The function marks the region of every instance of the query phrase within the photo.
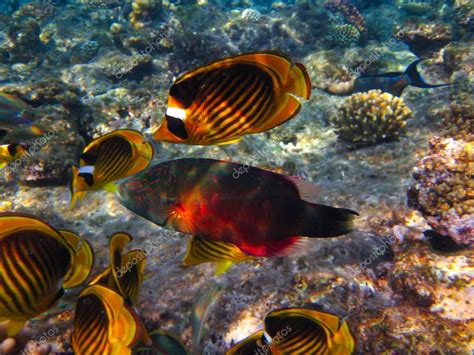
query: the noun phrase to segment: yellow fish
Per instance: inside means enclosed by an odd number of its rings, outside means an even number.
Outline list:
[[[264,331],[260,331],[243,340],[230,349],[226,354],[244,354],[263,353],[275,355],[286,354],[314,354],[349,355],[354,351],[355,343],[352,335],[346,322],[340,323],[339,318],[331,314],[302,308],[288,308],[271,312],[265,317],[264,324]]]
[[[310,99],[311,85],[309,77],[304,66],[299,63],[293,64],[289,58],[272,52],[254,52],[221,59],[188,72],[176,80],[170,89],[166,114],[161,124],[153,134],[153,139],[160,141],[197,145],[228,144],[240,140],[243,135],[264,132],[293,118],[302,107],[299,98]]]
[[[0,145],[0,168],[4,167],[9,163],[15,160],[25,154],[26,151],[24,147],[18,144],[8,144],[4,145]]]
[[[81,285],[88,277],[94,261],[93,251],[89,243],[84,240],[81,244],[78,235],[68,231],[58,231],[44,222],[32,216],[14,213],[0,213],[0,278],[0,321],[8,321],[8,336],[13,336],[23,328],[25,322],[51,308],[64,292],[63,288],[69,288]]]
[[[72,209],[76,202],[77,198],[82,199],[85,195],[86,191],[96,190],[102,188],[114,192],[116,188],[113,182],[133,175],[146,168],[150,163],[153,158],[154,152],[152,144],[146,141],[143,135],[137,131],[128,130],[118,130],[99,137],[86,146],[80,160],[80,168],[73,167],[70,189],[71,196],[70,207]]]
[[[132,308],[124,302],[124,299],[116,292],[107,286],[101,285],[92,285],[83,290],[79,296],[76,306],[72,337],[72,346],[73,350],[76,355],[102,354],[119,355],[127,355],[132,353],[131,349],[141,338],[148,346],[152,342],[145,336],[146,330],[144,326]]]
[[[146,263],[146,254],[141,250],[132,250],[125,254],[123,252],[124,246],[134,239],[129,234],[122,232],[117,232],[110,238],[109,247],[109,253],[111,261],[111,266],[107,267],[104,271],[95,277],[90,283],[90,285],[99,284],[106,285],[118,292],[125,300],[129,304],[136,305],[138,300],[139,291],[144,279],[144,271]]]
[[[254,259],[254,257],[249,256],[242,251],[235,245],[231,243],[208,239],[197,236],[192,236],[189,240],[187,253],[182,264],[184,266],[191,266],[203,263],[212,262],[216,263],[216,268],[215,275],[221,275],[231,267],[235,263]]]

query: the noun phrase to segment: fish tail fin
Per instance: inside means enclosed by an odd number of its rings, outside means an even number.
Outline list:
[[[308,203],[309,207],[312,211],[310,212],[313,216],[313,220],[305,234],[309,237],[316,238],[336,237],[350,233],[353,229],[353,224],[354,216],[358,216],[358,213],[352,210],[343,208],[339,208],[323,205]]]
[[[333,339],[333,343],[332,354],[349,354],[353,352],[355,345],[354,339],[351,333],[346,321],[343,321],[338,331],[334,334]]]
[[[414,61],[408,66],[405,72],[406,76],[408,76],[410,83],[408,83],[412,86],[420,88],[433,88],[447,86],[452,85],[450,84],[429,84],[425,82],[421,75],[418,71],[417,65],[422,61],[423,61],[429,58],[422,58]]]
[[[288,74],[288,78],[284,85],[284,92],[303,98],[307,100],[310,99],[311,91],[311,84],[309,76],[306,69],[304,65],[300,63],[296,63],[296,64],[292,66]]]
[[[228,260],[226,261],[217,262],[215,272],[215,276],[219,276],[225,273],[233,264],[233,262]]]

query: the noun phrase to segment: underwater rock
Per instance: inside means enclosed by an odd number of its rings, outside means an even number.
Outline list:
[[[430,151],[426,157],[419,161],[413,175],[416,182],[408,191],[408,203],[410,207],[417,209],[423,214],[433,228],[443,234],[447,235],[460,244],[474,244],[474,238],[473,228],[474,220],[474,146],[472,142],[465,142],[448,138],[432,137],[430,141]]]
[[[474,4],[471,0],[467,2],[462,4],[460,3],[454,10],[454,35],[456,39],[460,39],[464,37],[472,37],[474,34]]]
[[[365,21],[363,16],[353,4],[348,0],[328,0],[322,5],[327,9],[332,12],[337,14],[341,14],[346,21],[350,24],[354,25],[361,33],[364,33],[366,30],[364,22]]]
[[[140,81],[147,75],[151,75],[153,71],[153,67],[152,56],[145,54],[140,54],[129,56],[122,54],[113,54],[101,59],[101,60],[98,64],[102,67],[104,75],[113,81],[118,82],[125,79]]]
[[[442,23],[420,24],[416,25],[407,23],[401,27],[397,27],[397,31],[403,31],[405,35],[400,39],[407,44],[411,51],[419,57],[432,57],[437,52],[451,42],[452,36],[452,32],[450,26]]]
[[[331,123],[336,127],[338,136],[342,140],[352,143],[359,146],[375,144],[395,139],[406,132],[406,120],[413,117],[412,112],[404,103],[403,99],[391,95],[378,90],[372,90],[366,93],[356,93],[347,98],[343,104],[338,108],[338,112],[331,118]]]
[[[410,14],[421,15],[426,15],[432,12],[436,11],[441,1],[435,0],[397,0],[397,5],[403,10],[404,10]]]
[[[134,0],[132,4],[133,11],[129,14],[130,22],[135,29],[140,29],[146,26],[144,22],[153,20],[155,18],[160,14],[163,6],[162,0]]]
[[[71,51],[72,53],[69,61],[73,64],[82,63],[86,63],[93,59],[97,55],[99,51],[99,43],[96,41],[85,41],[87,42],[80,43],[73,47]]]
[[[22,21],[13,23],[15,24],[9,26],[7,34],[13,45],[8,52],[10,56],[9,60],[14,63],[27,63],[31,61],[39,61],[39,55],[45,51],[45,48],[40,39],[40,26],[33,18],[29,18]]]
[[[347,24],[345,25],[334,25],[331,29],[330,35],[334,43],[342,47],[348,47],[358,41],[360,37],[360,33],[357,28],[352,25]]]

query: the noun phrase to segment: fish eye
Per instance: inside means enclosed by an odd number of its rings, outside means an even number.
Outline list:
[[[165,117],[167,121],[167,127],[170,132],[177,137],[182,139],[186,139],[188,138],[188,134],[184,123],[181,119],[170,116],[169,115],[165,115]]]

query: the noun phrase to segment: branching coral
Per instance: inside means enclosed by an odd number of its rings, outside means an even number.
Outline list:
[[[137,29],[143,28],[145,25],[143,21],[151,20],[155,17],[160,14],[162,7],[162,0],[134,0],[132,4],[133,11],[130,14],[130,23]]]
[[[334,13],[341,14],[347,22],[355,26],[361,33],[366,31],[364,18],[355,6],[348,0],[327,0],[324,4],[325,8]]]
[[[352,44],[357,42],[360,37],[360,33],[355,26],[346,24],[347,25],[334,25],[331,29],[330,35],[334,43],[342,47],[348,47]]]
[[[393,96],[387,93],[383,93],[379,90],[372,90],[366,93],[357,93],[347,98],[336,114],[331,120],[337,130],[338,135],[340,139],[354,143],[358,145],[370,145],[397,138],[406,131],[406,120],[412,117],[412,111],[406,106],[401,98]]]
[[[463,244],[474,244],[474,143],[459,141],[450,138],[433,137],[430,141],[430,153],[418,163],[414,173],[415,183],[408,192],[409,206],[420,210],[427,219],[431,226],[450,236],[457,242]]]

